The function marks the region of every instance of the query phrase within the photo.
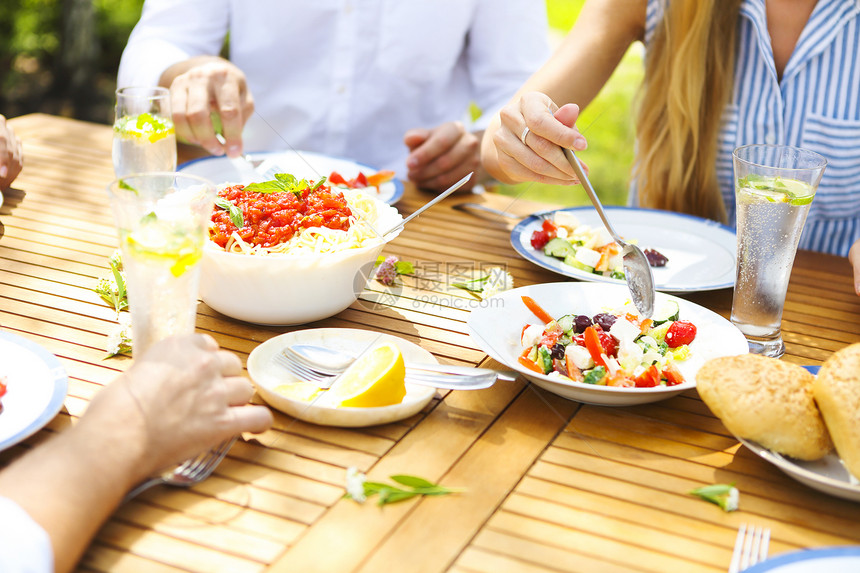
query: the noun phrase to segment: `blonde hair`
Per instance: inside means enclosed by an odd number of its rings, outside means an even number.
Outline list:
[[[645,78],[639,97],[637,125],[637,165],[634,171],[641,206],[688,213],[725,222],[727,217],[716,174],[716,161],[722,113],[732,94],[736,43],[736,27],[741,0],[672,0],[668,4],[649,48],[645,64]]]

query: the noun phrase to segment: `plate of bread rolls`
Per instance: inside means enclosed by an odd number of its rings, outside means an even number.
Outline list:
[[[733,435],[749,449],[796,480],[819,491],[845,499],[860,501],[860,417],[860,342],[839,350],[826,360],[815,375],[816,367],[803,367],[791,363],[754,354],[716,358],[705,363],[697,374],[697,386],[700,397]]]

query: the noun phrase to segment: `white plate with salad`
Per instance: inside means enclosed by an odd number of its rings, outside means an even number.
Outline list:
[[[270,164],[274,163],[282,172],[292,174],[299,178],[318,180],[324,176],[328,179],[327,184],[334,186],[361,187],[378,199],[389,204],[394,204],[402,197],[404,190],[402,182],[389,172],[385,172],[348,160],[306,151],[291,151],[274,152],[253,152],[248,154],[252,160],[263,160]],[[232,159],[225,156],[201,158],[184,163],[178,167],[178,171],[203,177],[219,186],[224,185],[246,184],[264,179],[262,173],[255,172],[243,159]],[[374,185],[373,175],[386,180],[378,185]],[[339,174],[342,179],[333,178],[333,173]]]
[[[538,386],[566,398],[586,403],[611,406],[626,406],[663,400],[695,387],[695,375],[705,361],[715,357],[748,353],[748,344],[741,332],[723,317],[694,303],[663,293],[656,293],[654,322],[639,318],[625,285],[565,282],[532,285],[503,292],[487,299],[486,304],[471,312],[468,322],[469,331],[482,350],[498,361],[521,373]]]
[[[661,256],[666,259],[662,266],[652,266],[656,290],[679,293],[713,290],[734,287],[736,267],[736,235],[730,227],[699,217],[658,210],[622,207],[606,207],[607,215],[617,232],[627,241],[636,243],[656,263]],[[565,276],[586,281],[624,283],[623,269],[620,254],[606,249],[606,244],[616,245],[606,231],[596,211],[591,207],[576,207],[534,213],[516,225],[511,234],[512,247],[524,258],[544,268]],[[555,236],[541,236],[542,232],[553,235],[543,227],[546,219],[562,229]],[[649,255],[648,250],[656,251],[657,255]]]

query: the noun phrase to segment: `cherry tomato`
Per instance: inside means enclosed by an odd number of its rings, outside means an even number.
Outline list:
[[[557,227],[552,221],[548,219],[544,219],[542,223],[542,230],[543,230],[551,234],[552,238],[557,237]]]
[[[333,185],[346,185],[347,181],[343,177],[343,176],[338,173],[333,171],[328,178],[328,182]]]
[[[689,321],[679,320],[673,322],[667,331],[665,338],[666,344],[671,348],[675,348],[682,345],[689,344],[694,340],[697,332],[696,326]]]
[[[598,335],[602,346],[606,355],[614,358],[617,354],[617,343],[615,339],[612,335],[607,332],[602,330],[598,330]]]
[[[652,365],[636,378],[634,381],[636,387],[654,387],[660,384],[661,376],[660,371],[656,365]]]
[[[543,230],[537,230],[532,233],[531,239],[531,245],[534,249],[538,250],[542,250],[551,238],[549,235],[549,233]]]
[[[366,177],[363,172],[359,172],[358,176],[352,181],[351,180],[352,185],[349,185],[353,188],[363,188],[368,186],[368,182]]]

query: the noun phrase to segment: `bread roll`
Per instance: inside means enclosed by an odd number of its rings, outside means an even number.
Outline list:
[[[860,344],[853,344],[838,351],[825,361],[813,386],[814,395],[839,455],[848,470],[860,480]]]
[[[712,359],[705,363],[696,375],[698,392],[705,403],[733,434],[754,441],[771,450],[802,460],[816,460],[830,452],[833,447],[826,427],[813,398],[814,377],[802,367],[775,359],[752,354]]]

